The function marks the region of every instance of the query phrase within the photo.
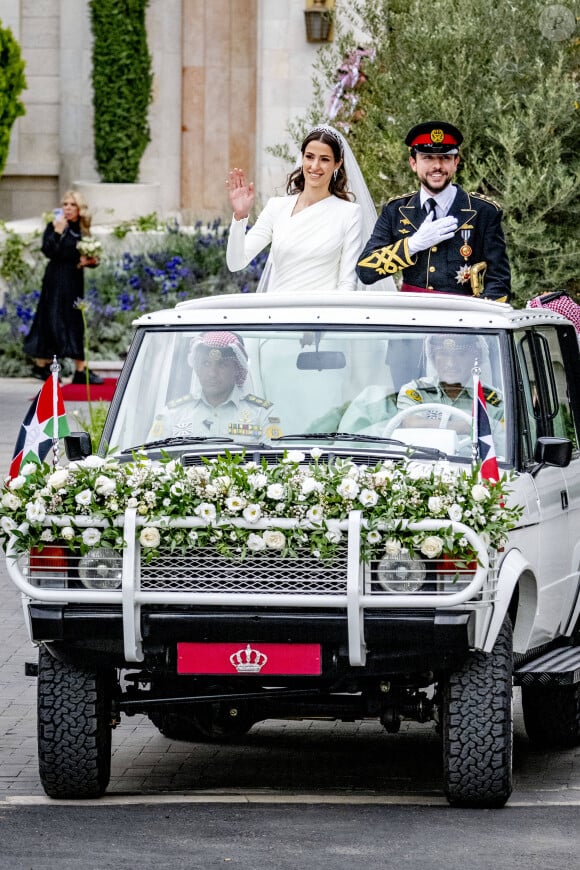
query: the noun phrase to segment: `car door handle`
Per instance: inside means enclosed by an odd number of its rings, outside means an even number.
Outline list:
[[[567,510],[569,503],[567,490],[563,490],[562,492],[561,490],[561,502],[562,508],[563,510]]]

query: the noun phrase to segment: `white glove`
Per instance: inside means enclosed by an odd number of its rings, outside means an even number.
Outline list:
[[[434,220],[432,211],[425,219],[419,228],[408,240],[408,246],[410,254],[412,255],[452,238],[457,229],[458,223],[456,218],[452,216],[448,216]]]

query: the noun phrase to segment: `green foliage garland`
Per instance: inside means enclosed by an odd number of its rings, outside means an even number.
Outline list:
[[[145,15],[149,0],[89,0],[93,38],[93,69],[92,73],[94,118],[95,155],[98,172],[104,183],[133,183],[138,180],[140,160],[151,138],[148,121],[148,109],[152,99],[152,61],[148,50]]]
[[[25,64],[21,57],[20,48],[9,28],[5,28],[0,25],[0,174],[3,170],[8,156],[11,130],[16,118],[25,114],[25,108],[18,95],[27,87],[26,79],[24,74]]]

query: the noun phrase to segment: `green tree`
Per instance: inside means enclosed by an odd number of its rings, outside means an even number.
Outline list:
[[[553,29],[545,6],[534,0],[470,0],[352,0],[339,26],[335,47],[321,52],[315,79],[315,99],[307,118],[297,124],[294,133],[302,132],[304,123],[326,119],[325,100],[344,58],[359,44],[374,50],[374,58],[363,60],[364,79],[341,100],[341,109],[333,122],[346,132],[377,205],[416,187],[416,179],[409,169],[403,138],[408,129],[421,120],[448,119],[464,132],[463,162],[457,179],[465,188],[497,199],[504,209],[504,225],[512,267],[514,300],[521,304],[539,292],[564,288],[580,294],[579,264],[580,260],[580,46],[574,13],[564,17],[563,27]]]
[[[24,70],[25,64],[21,57],[20,47],[9,28],[5,28],[0,25],[0,173],[3,171],[8,155],[12,127],[17,117],[25,114],[25,107],[18,97],[27,86]]]
[[[102,181],[114,183],[132,183],[138,180],[141,157],[151,139],[147,113],[152,99],[152,63],[147,44],[146,11],[149,0],[90,0],[91,23],[93,36],[92,69],[94,119],[94,141],[96,165]]]

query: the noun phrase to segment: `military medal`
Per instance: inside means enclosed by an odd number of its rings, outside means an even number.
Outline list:
[[[471,272],[471,267],[467,264],[457,270],[455,279],[458,284],[466,284],[470,280]]]
[[[463,244],[460,248],[460,253],[462,257],[466,260],[471,256],[472,252],[472,248],[468,243],[470,235],[470,230],[463,229],[461,233],[463,241]]]

